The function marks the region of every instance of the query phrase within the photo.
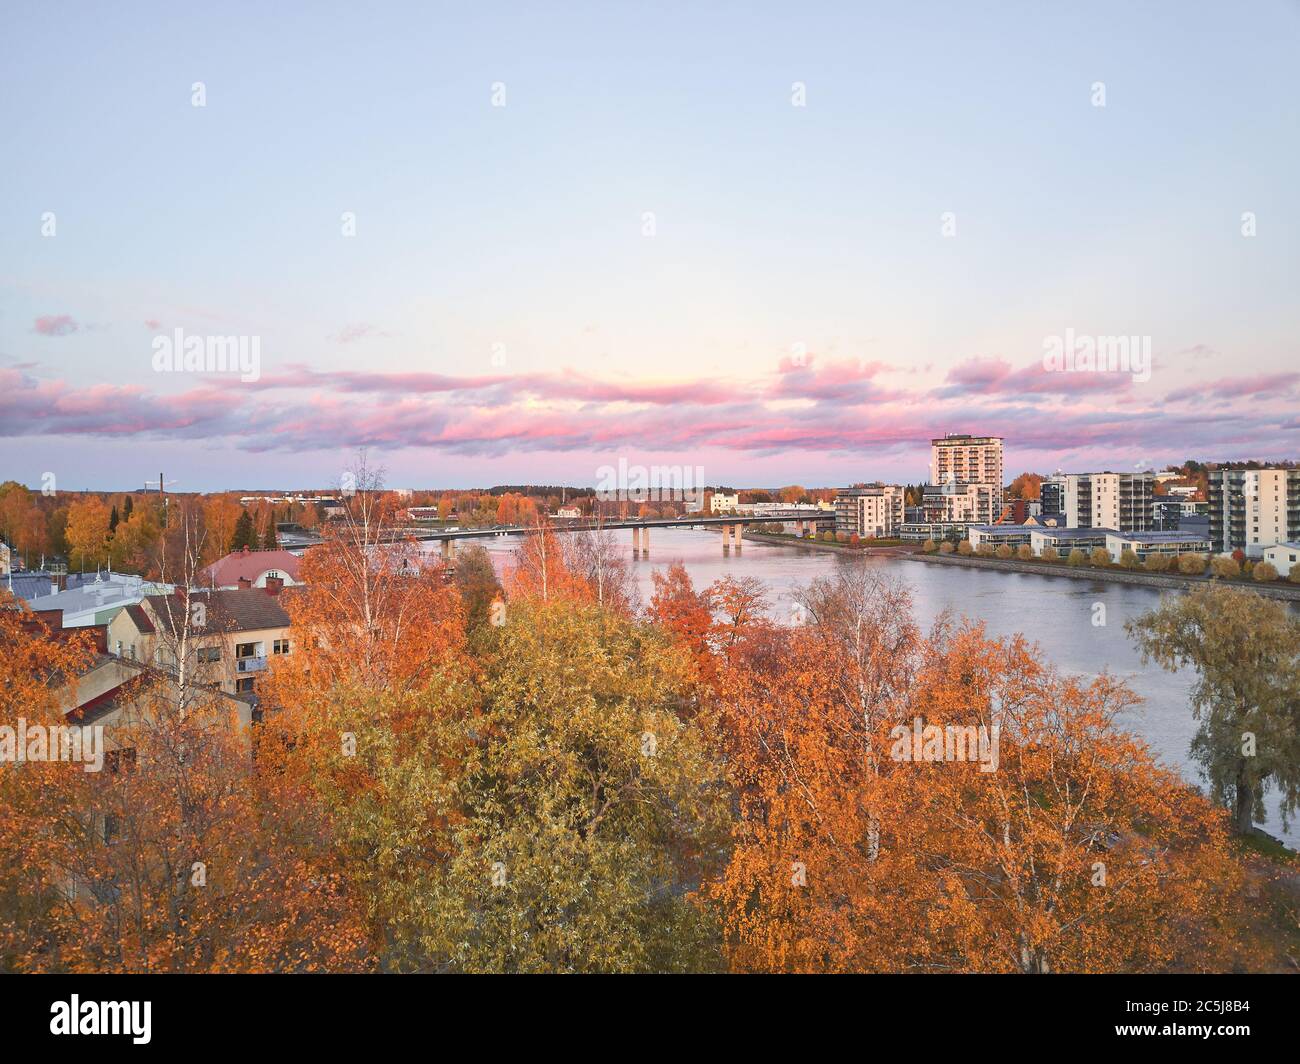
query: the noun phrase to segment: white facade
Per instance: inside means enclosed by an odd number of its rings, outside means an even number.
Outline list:
[[[710,502],[710,512],[715,513],[726,512],[736,509],[739,503],[738,494],[724,494],[716,492],[712,494]]]
[[[1273,565],[1280,575],[1287,576],[1293,566],[1300,563],[1300,543],[1290,542],[1282,542],[1263,549],[1262,555],[1263,559]]]
[[[1210,542],[1208,538],[1192,532],[1168,531],[1169,532],[1111,533],[1106,534],[1105,546],[1113,562],[1119,563],[1125,551],[1129,551],[1142,560],[1154,554],[1178,555],[1188,553],[1209,554]]]

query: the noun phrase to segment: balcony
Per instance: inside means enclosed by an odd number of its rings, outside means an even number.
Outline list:
[[[264,656],[250,656],[236,659],[236,671],[241,674],[260,672],[266,669],[268,659]]]

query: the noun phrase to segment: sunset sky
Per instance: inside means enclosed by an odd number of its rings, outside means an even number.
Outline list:
[[[328,485],[365,445],[396,487],[595,482],[598,466],[615,462],[703,466],[707,482],[744,486],[924,479],[930,437],[948,431],[1006,436],[1006,472],[1140,468],[1185,459],[1296,458],[1300,419],[1300,3],[1086,3],[1074,14],[1040,5],[759,3],[564,4],[560,16],[525,3],[306,5],[5,4],[0,39],[0,477],[35,485],[50,470],[65,489],[138,487],[164,470],[178,491]],[[152,341],[174,333],[258,337],[261,376],[154,372]],[[1044,372],[1044,339],[1071,330],[1077,335],[1150,337],[1151,376]],[[806,106],[792,106],[793,83],[806,85]],[[192,106],[193,83],[203,82],[207,106]]]

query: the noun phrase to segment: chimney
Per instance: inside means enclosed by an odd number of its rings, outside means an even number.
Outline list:
[[[267,593],[273,596],[277,596],[283,588],[284,584],[283,578],[277,577],[268,577],[265,582],[265,589]]]
[[[239,589],[248,589],[252,587],[252,582],[249,578],[241,576],[237,581],[237,585]]]

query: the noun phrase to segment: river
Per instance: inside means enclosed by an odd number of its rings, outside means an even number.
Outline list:
[[[1021,633],[1040,647],[1044,659],[1067,673],[1090,677],[1106,670],[1125,681],[1144,702],[1119,718],[1120,725],[1143,738],[1157,758],[1197,785],[1204,785],[1198,767],[1187,758],[1195,727],[1189,699],[1195,676],[1187,669],[1172,674],[1153,664],[1144,666],[1135,646],[1124,630],[1124,622],[1156,607],[1163,591],[1147,587],[922,563],[898,558],[873,558],[746,540],[742,551],[723,556],[719,532],[700,529],[653,529],[649,558],[637,557],[632,563],[643,604],[649,602],[653,589],[651,572],[677,561],[683,562],[698,590],[724,575],[760,578],[770,589],[774,617],[790,616],[790,591],[841,565],[878,565],[911,587],[917,621],[924,629],[944,609],[985,623],[987,632],[995,637]],[[1283,831],[1276,795],[1269,795],[1264,829],[1293,847],[1300,847],[1300,822]],[[520,538],[514,536],[482,540],[500,569],[507,569]],[[1105,605],[1105,625],[1093,626],[1094,603]],[[631,531],[621,530],[613,533],[630,554]]]

